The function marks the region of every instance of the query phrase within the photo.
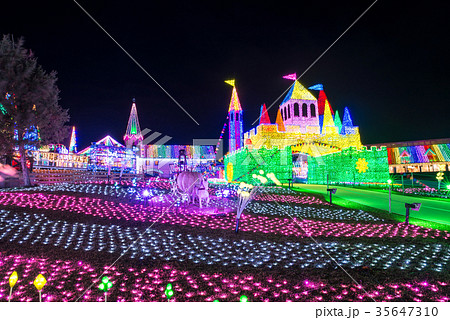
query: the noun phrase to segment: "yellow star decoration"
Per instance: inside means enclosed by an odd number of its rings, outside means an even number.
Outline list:
[[[365,173],[367,171],[368,167],[368,162],[364,159],[366,158],[359,158],[357,162],[356,163],[356,168],[359,172],[359,173],[363,172]]]

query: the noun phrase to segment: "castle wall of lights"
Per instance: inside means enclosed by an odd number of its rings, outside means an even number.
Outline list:
[[[282,148],[276,147],[267,149],[264,147],[257,149],[242,148],[239,150],[229,154],[225,159],[226,176],[229,181],[233,181],[254,182],[253,174],[258,174],[260,170],[261,170],[267,173],[272,173],[281,181],[286,181],[292,177],[292,156],[291,147],[287,146]]]
[[[315,184],[326,184],[328,174],[328,180],[333,183],[352,184],[364,184],[381,183],[385,184],[389,178],[388,163],[386,155],[386,147],[382,147],[378,149],[374,147],[357,149],[353,147],[349,147],[337,153],[328,154],[321,157],[308,156],[308,182]]]

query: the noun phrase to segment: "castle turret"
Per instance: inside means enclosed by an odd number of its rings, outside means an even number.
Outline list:
[[[235,79],[224,82],[233,86],[233,89],[228,111],[229,127],[228,125],[229,133],[229,153],[239,149],[243,147],[243,119],[242,115],[243,113],[237,92],[235,84]]]
[[[264,103],[261,107],[259,122],[260,126],[262,124],[271,124],[270,118],[267,112],[267,109],[265,104]]]
[[[276,123],[278,127],[278,131],[281,132],[282,132],[286,131],[283,120],[281,113],[281,109],[279,109],[277,113],[276,122]]]
[[[338,132],[340,133],[342,128],[342,124],[339,114],[338,110],[336,110],[334,117],[334,123],[337,128],[338,128]]]
[[[279,108],[282,116],[283,121],[285,126],[293,125],[300,126],[300,133],[320,133],[319,119],[318,114],[318,104],[317,100],[305,87],[295,80],[288,93]]]
[[[319,124],[321,128],[323,127],[323,123],[325,111],[325,106],[327,102],[329,105],[329,102],[325,93],[323,89],[323,87],[322,85],[319,89],[318,102],[318,108],[319,120]],[[330,105],[330,110],[332,115],[334,115],[334,112]]]
[[[353,126],[353,122],[348,107],[345,107],[344,111],[343,120],[341,131],[340,133],[345,135],[348,134],[354,134],[355,132],[355,127]]]
[[[325,100],[324,116],[323,121],[322,130],[322,134],[326,135],[333,134],[339,134],[339,130],[337,126],[335,126],[335,123],[331,112],[331,108],[328,102],[328,100]]]

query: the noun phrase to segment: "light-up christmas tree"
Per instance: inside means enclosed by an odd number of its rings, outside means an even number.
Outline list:
[[[73,126],[72,129],[71,137],[69,147],[69,153],[77,153],[77,149],[76,136],[75,126]]]
[[[123,138],[127,147],[137,146],[143,139],[140,128],[137,111],[135,100],[134,97],[132,101],[133,101],[130,115],[127,126],[126,133]]]

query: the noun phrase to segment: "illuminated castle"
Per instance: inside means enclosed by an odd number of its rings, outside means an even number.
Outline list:
[[[316,156],[317,153],[326,154],[336,152],[348,147],[362,148],[358,126],[353,126],[349,110],[345,107],[344,120],[342,124],[337,112],[333,119],[333,111],[326,97],[322,87],[320,85],[319,100],[314,97],[305,87],[295,80],[290,90],[279,107],[276,123],[274,124],[267,123],[268,116],[264,118],[260,117],[260,124],[256,127],[244,134],[244,140],[247,147],[258,149],[264,147],[269,149],[273,147],[283,148],[287,146],[292,146],[299,152]]]
[[[385,183],[389,176],[388,161],[386,148],[367,148],[362,145],[358,126],[353,125],[349,109],[345,108],[342,122],[337,111],[333,112],[322,85],[316,85],[308,89],[320,91],[317,98],[301,84],[297,80],[295,74],[284,77],[294,81],[287,94],[278,109],[275,123],[271,123],[265,104],[261,108],[259,125],[243,134],[244,146],[240,148],[230,143],[230,152],[225,156],[224,163],[228,181],[253,181],[256,172],[264,172],[272,174],[277,177],[279,181],[286,182],[293,179],[313,183],[325,183],[329,178],[335,183],[353,184],[364,183]],[[230,138],[236,126],[232,127],[230,121]]]

